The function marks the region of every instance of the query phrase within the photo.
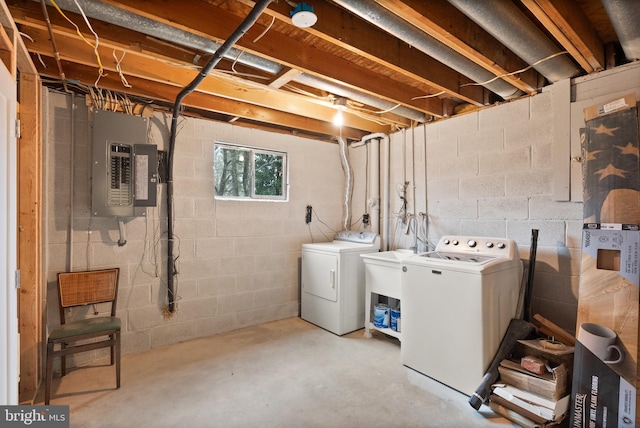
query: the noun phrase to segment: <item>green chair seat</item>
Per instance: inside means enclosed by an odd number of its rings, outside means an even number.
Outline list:
[[[66,338],[88,334],[97,333],[101,331],[115,330],[121,328],[121,320],[117,317],[97,317],[88,319],[80,320],[64,324],[54,329],[49,335],[49,339],[55,341]]]

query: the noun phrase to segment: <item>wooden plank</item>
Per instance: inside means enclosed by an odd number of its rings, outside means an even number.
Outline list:
[[[523,3],[562,45],[587,73],[603,70],[605,65],[604,45],[583,13],[573,2],[566,0],[522,0]]]
[[[21,287],[18,296],[18,308],[20,340],[20,370],[19,399],[20,403],[34,403],[41,378],[41,348],[43,311],[42,306],[41,249],[42,230],[41,201],[42,194],[41,181],[41,84],[37,73],[6,4],[4,0],[0,4],[0,47],[2,60],[17,80],[18,69],[20,71],[19,96],[17,111],[21,121],[21,137],[18,143],[17,161],[18,165],[18,219],[17,266],[21,273]]]
[[[483,105],[483,95],[481,89],[467,84],[473,83],[470,79],[406,43],[394,39],[388,33],[345,11],[327,2],[314,3],[314,9],[317,15],[323,17],[313,26],[303,30],[318,39],[332,44],[350,53],[360,56],[396,73],[420,82],[432,88],[432,93],[443,92],[451,96],[477,106]],[[291,7],[285,2],[272,3],[264,13],[268,14],[285,23],[290,24],[289,14]],[[250,0],[238,0],[251,7],[254,2]],[[314,43],[311,39],[307,43]]]
[[[506,54],[512,56],[511,61],[515,60],[513,53],[500,54],[500,50],[505,50],[504,46],[495,40],[485,41],[483,52],[491,52],[490,56],[474,48],[471,44],[454,35],[455,28],[473,28],[477,25],[446,2],[442,1],[426,3],[422,1],[411,2],[396,0],[376,0],[376,2],[416,27],[438,40],[463,56],[517,88],[528,93],[536,92],[536,82],[532,79],[528,82],[517,75],[510,75],[510,73],[527,66],[522,61],[518,61],[520,65],[519,69],[506,70],[506,60],[503,59],[503,66],[496,62],[496,58],[504,58]],[[476,27],[474,31],[474,42],[478,43],[478,39],[489,40],[490,36],[485,32]],[[453,21],[446,19],[446,14],[455,14],[455,25],[451,25]]]
[[[243,102],[270,109],[331,122],[337,110],[327,103],[323,104],[303,96],[248,82],[241,81],[223,74],[216,74],[208,77],[198,86],[198,92]],[[168,64],[164,61],[154,60],[128,52],[121,66],[128,80],[132,76],[148,79],[154,82],[184,87],[192,81],[197,72],[190,68]],[[57,44],[63,60],[71,61],[88,66],[95,66],[93,86],[98,75],[97,65],[93,50],[74,36],[68,33],[56,32]],[[345,126],[362,129],[372,133],[388,131],[388,127],[347,112],[345,116]],[[98,50],[103,59],[102,64],[109,73],[117,75],[115,60],[111,56],[112,48],[105,39]],[[44,55],[50,55],[43,30],[33,28],[29,32],[36,37],[31,49]],[[130,89],[122,86],[118,89],[123,92],[130,92]],[[209,109],[219,105],[211,100]],[[63,67],[68,77],[72,76],[67,68]]]
[[[257,44],[252,42],[266,30],[266,26],[255,24],[237,44],[248,52],[277,62],[287,67],[298,69],[304,72],[336,82],[371,95],[381,97],[389,101],[417,109],[431,115],[441,117],[441,101],[437,98],[415,98],[432,92],[433,85],[424,84],[419,87],[414,87],[370,69],[356,64],[351,59],[319,49],[311,43],[300,41],[285,34],[272,30],[266,32]],[[106,1],[106,2],[175,27],[221,42],[236,30],[242,18],[222,9],[203,2],[151,2],[134,0],[120,1]],[[441,88],[454,91],[459,89],[457,82],[455,88]],[[477,104],[479,100],[467,100]],[[466,101],[467,97],[457,94]],[[424,70],[429,69],[422,63]]]
[[[156,58],[164,59],[168,61],[177,60],[182,63],[188,63],[198,67],[204,64],[202,53],[195,49],[190,49],[171,44],[140,33],[128,28],[119,27],[97,20],[91,20],[92,27],[100,37],[100,43],[103,43],[102,36],[110,35],[110,45],[114,48],[120,50],[134,51],[141,55]],[[48,38],[48,28],[39,2],[10,1],[9,9],[16,23],[21,25],[21,31],[33,39],[30,28],[36,28],[44,31],[47,36],[46,42],[49,46],[49,55],[53,55],[51,44]],[[50,11],[49,17],[54,33],[60,29],[71,29],[70,24],[56,11]],[[70,19],[83,21],[81,16],[69,13]],[[88,33],[83,35],[91,41],[94,36]],[[33,42],[28,41],[29,45]]]
[[[173,66],[179,74],[183,71],[179,67],[185,67],[191,70],[195,68],[193,62],[196,52],[179,49],[165,48],[165,44],[141,36],[137,33],[128,29],[119,28],[117,32],[108,28],[104,22],[96,21],[93,25],[94,29],[102,35],[100,43],[101,47],[100,52],[105,61],[113,64],[113,49],[118,57],[126,51],[123,66],[138,62],[138,57],[148,60],[141,64],[151,64],[152,73],[159,63],[163,67]],[[11,11],[22,26],[22,30],[35,40],[29,44],[33,51],[52,56],[46,25],[40,21],[42,17],[41,10],[29,3],[12,6]],[[62,37],[70,37],[78,41],[75,31],[66,20],[56,18],[57,14],[52,14],[51,21],[58,47],[64,58],[72,60],[74,53],[83,54],[82,59],[78,60],[81,64],[95,63],[95,58],[89,58],[88,52],[94,52],[84,43],[76,42],[73,49],[65,49]],[[306,97],[285,92],[286,97],[279,97],[277,102],[287,107],[289,112],[307,112],[311,117],[319,119],[324,117],[317,113],[318,103]],[[245,94],[255,93],[257,86],[246,85],[247,80],[243,76],[242,80],[231,78],[226,79],[236,88],[232,92],[234,97],[241,97]],[[410,126],[409,120],[392,112],[374,116],[374,120],[385,122],[402,128]],[[335,112],[331,108],[324,118],[330,122]],[[263,79],[255,79],[262,85],[266,84],[273,76]],[[144,76],[143,65],[140,65],[138,76]],[[234,68],[242,72],[242,67],[237,63]],[[256,70],[250,70],[251,75],[257,74]],[[238,86],[247,90],[238,92]],[[277,108],[277,105],[268,105],[269,108]],[[300,73],[299,69],[290,73]],[[197,65],[203,65],[201,60]],[[221,63],[219,69],[225,64]],[[132,71],[127,69],[127,74]]]
[[[18,147],[18,248],[18,265],[21,275],[21,284],[19,296],[20,362],[20,381],[19,388],[21,400],[34,401],[41,378],[40,373],[42,348],[41,344],[43,311],[41,270],[42,206],[41,109],[41,82],[37,75],[21,73],[20,80],[19,102],[20,136]]]
[[[330,123],[308,117],[286,113],[198,92],[194,92],[185,97],[183,106],[202,110],[213,111],[234,117],[236,116],[260,123],[277,124],[283,127],[283,131],[289,133],[291,128],[298,129],[316,134],[335,136],[341,131]],[[132,87],[127,89],[127,94],[157,100],[171,105],[182,88],[177,86],[158,83],[135,77],[127,78]],[[95,80],[96,68],[63,62],[64,68],[74,75],[83,84],[92,85]],[[122,85],[116,73],[110,73],[100,80],[100,88],[121,92]],[[369,132],[344,126],[341,132],[344,137],[350,139],[360,139]],[[55,69],[51,66],[55,64],[52,58],[44,58],[47,68],[43,67],[39,69],[41,75],[55,77]],[[389,128],[383,128],[385,133],[391,132]]]
[[[280,88],[288,83],[303,73],[299,70],[293,69],[284,69],[278,76],[269,83],[269,86],[276,88]]]
[[[22,72],[33,74],[37,74],[35,67],[22,40],[18,35],[17,28],[5,1],[3,0],[0,3],[0,24],[7,29],[12,29],[9,33],[15,47],[13,50],[13,54],[15,57],[16,68]]]
[[[2,61],[11,74],[14,80],[16,80],[17,74],[17,69],[16,50],[14,49],[15,41],[15,32],[10,28],[0,27],[0,61]]]

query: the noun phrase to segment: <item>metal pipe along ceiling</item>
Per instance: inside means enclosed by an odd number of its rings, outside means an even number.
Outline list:
[[[77,2],[88,17],[96,19],[119,26],[132,29],[139,32],[162,40],[174,42],[182,45],[213,54],[220,48],[221,44],[212,40],[133,13],[108,4],[91,0],[55,0],[62,9],[77,13],[79,12],[75,4]],[[243,53],[238,61],[242,63],[249,61],[252,67],[275,75],[281,71],[282,67],[278,64],[248,53]],[[234,61],[242,51],[233,47],[223,57]]]
[[[309,86],[340,96],[348,98],[352,100],[361,102],[370,106],[389,111],[400,116],[422,123],[426,121],[425,114],[419,111],[362,93],[308,74],[303,73],[292,80],[296,82]]]
[[[515,98],[523,93],[502,79],[490,80],[495,79],[495,75],[447,46],[436,39],[390,12],[385,8],[370,0],[334,0],[334,2],[385,31],[443,63],[465,76],[476,82],[505,99]]]
[[[628,60],[633,60],[640,59],[640,25],[638,25],[638,18],[640,15],[640,3],[636,0],[602,0],[602,3],[610,19],[618,37],[625,55]]]
[[[576,75],[579,71],[576,65],[565,55],[556,56],[547,60],[543,60],[560,52],[559,48],[548,38],[510,1],[448,0],[451,4],[462,12],[526,62],[551,82],[556,82]]]
[[[92,18],[116,25],[134,29],[142,33],[162,40],[171,41],[181,45],[214,54],[222,44],[207,38],[147,18],[105,3],[86,0],[57,0],[56,3],[63,9],[78,12],[75,1],[82,7],[86,15]],[[402,106],[394,108],[395,104],[327,81],[323,79],[307,74],[302,74],[294,79],[294,81],[334,93],[383,110],[393,109],[394,114],[419,122],[425,122],[425,114],[417,110]],[[280,64],[247,52],[232,48],[225,54],[225,58],[274,75],[279,74],[283,68]]]

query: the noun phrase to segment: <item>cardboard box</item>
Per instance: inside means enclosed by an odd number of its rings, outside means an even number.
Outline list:
[[[583,231],[583,242],[576,333],[581,324],[588,322],[603,325],[613,330],[618,336],[618,341],[625,353],[625,359],[622,363],[610,366],[635,387],[637,372],[638,324],[638,311],[640,272],[640,228],[636,225],[610,224],[585,224]]]
[[[640,224],[640,164],[638,134],[638,112],[635,94],[629,95],[587,108],[584,112],[586,127],[581,130],[583,161],[583,216],[585,223],[617,223]]]
[[[623,378],[617,375],[611,368],[578,342],[575,348],[575,360],[570,413],[570,427],[574,428],[591,427],[635,427],[636,401],[636,389]]]
[[[595,105],[584,109],[584,118],[585,122],[604,116],[636,107],[636,100],[635,93],[625,95],[621,98],[614,99],[602,104]]]
[[[640,408],[638,357],[638,314],[639,310],[638,233],[637,227],[623,227],[622,224],[640,224],[640,160],[638,118],[638,110],[635,94],[629,94],[623,97],[584,109],[586,127],[580,130],[583,155],[583,217],[586,224],[583,233],[583,249],[578,301],[577,332],[582,323],[589,322],[603,325],[615,331],[618,335],[617,342],[624,348],[625,360],[621,363],[601,366],[592,360],[592,355],[580,342],[576,343],[572,397],[572,406],[580,405],[579,399],[587,397],[580,394],[590,394],[586,389],[594,377],[612,385],[629,385],[634,389],[635,399],[632,411],[634,417],[631,425],[625,420],[612,419],[606,426],[640,426],[640,417],[635,410]],[[595,400],[593,412],[609,410],[626,415],[627,396],[618,392],[619,401],[617,409],[611,405],[599,408],[597,397],[587,396]],[[596,422],[592,419],[577,419],[576,428],[583,421]],[[598,375],[593,374],[595,370],[602,370]]]
[[[595,426],[603,426],[604,420],[616,422],[605,426],[635,426],[637,378],[639,285],[640,281],[640,229],[637,225],[617,224],[584,224],[582,258],[578,305],[577,332],[583,323],[595,323],[609,328],[617,334],[616,344],[623,350],[625,357],[622,362],[615,364],[605,364],[584,347],[579,339],[576,343],[573,377],[571,418],[582,416],[570,425],[581,428],[581,422],[600,421]],[[626,418],[624,424],[618,418],[621,414]],[[633,396],[633,404],[629,403],[629,394]],[[585,410],[589,417],[584,419]],[[634,417],[629,416],[631,410]]]

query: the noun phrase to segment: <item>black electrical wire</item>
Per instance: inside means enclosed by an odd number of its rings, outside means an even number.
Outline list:
[[[253,8],[247,16],[237,28],[221,46],[216,51],[212,57],[190,84],[183,88],[176,98],[173,109],[169,147],[167,159],[168,164],[167,181],[168,253],[167,279],[168,291],[168,311],[172,314],[175,310],[175,300],[174,277],[177,273],[173,256],[173,241],[174,237],[173,228],[173,157],[175,149],[175,145],[178,119],[182,102],[187,95],[194,91],[232,47],[249,29],[257,20],[264,10],[273,0],[262,0],[256,2]]]

